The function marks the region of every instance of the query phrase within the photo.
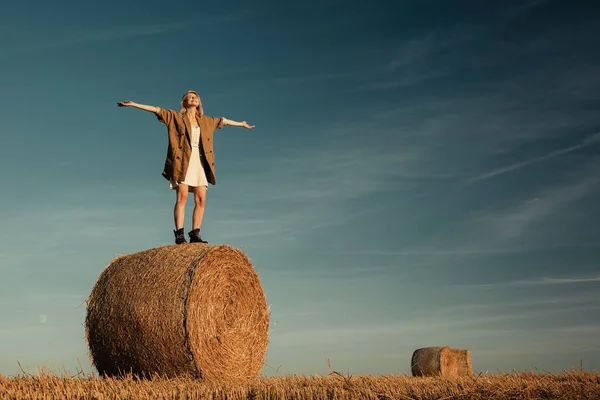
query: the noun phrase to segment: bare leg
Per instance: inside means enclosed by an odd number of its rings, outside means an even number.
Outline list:
[[[188,185],[183,184],[179,184],[176,188],[176,201],[174,209],[174,219],[176,230],[180,229],[184,227],[184,223],[185,207],[187,199],[189,189]]]
[[[201,227],[205,206],[207,190],[207,186],[199,186],[193,188],[195,204],[193,212],[192,223],[192,229],[198,229]]]

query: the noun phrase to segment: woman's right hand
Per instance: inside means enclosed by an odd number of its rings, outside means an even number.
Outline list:
[[[126,107],[133,106],[135,103],[132,101],[127,100],[125,101],[121,101],[117,102],[117,105],[120,107]]]

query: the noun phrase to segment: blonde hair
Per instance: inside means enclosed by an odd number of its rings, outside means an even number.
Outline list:
[[[188,94],[192,93],[196,95],[197,96],[199,101],[199,106],[197,107],[196,114],[200,117],[204,116],[203,115],[203,108],[201,99],[197,92],[193,90],[188,90],[182,97],[182,99],[180,103],[180,112],[183,113],[187,112],[187,110],[184,106],[184,100]]]

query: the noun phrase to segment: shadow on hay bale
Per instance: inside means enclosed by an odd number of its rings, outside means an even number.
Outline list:
[[[86,322],[86,334],[93,364],[101,375],[114,376],[130,373],[140,377],[151,377],[157,375],[164,377],[186,376],[211,381],[245,381],[256,377],[262,368],[268,341],[269,313],[261,284],[247,256],[241,251],[228,246],[193,243],[159,247],[115,258],[100,275],[88,299]]]
[[[472,375],[471,355],[469,350],[452,349],[446,346],[439,347],[428,347],[417,349],[413,354],[411,361],[412,376],[444,376],[448,377],[463,376],[468,376]]]

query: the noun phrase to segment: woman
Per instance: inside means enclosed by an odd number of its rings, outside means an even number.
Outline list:
[[[224,118],[215,118],[204,115],[201,100],[195,91],[190,90],[182,98],[179,112],[172,110],[166,110],[160,107],[140,104],[130,101],[123,101],[116,104],[121,107],[133,107],[155,113],[158,119],[166,125],[168,130],[169,145],[164,168],[162,175],[170,181],[170,188],[176,190],[176,201],[174,209],[174,219],[176,230],[174,230],[176,244],[187,243],[184,236],[184,217],[186,200],[189,192],[194,193],[195,206],[193,211],[192,224],[192,229],[188,234],[191,242],[208,243],[200,237],[200,229],[204,212],[208,183],[216,184],[213,148],[213,134],[215,129],[219,129],[227,125],[244,127],[248,129],[253,129],[254,125],[248,125],[246,121],[238,122]]]

